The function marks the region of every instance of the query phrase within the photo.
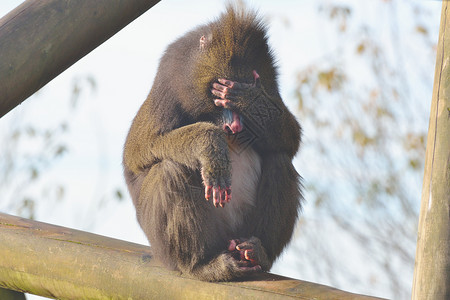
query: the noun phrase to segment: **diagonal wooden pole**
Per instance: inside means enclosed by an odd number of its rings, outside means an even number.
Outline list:
[[[160,0],[129,0],[125,1],[99,0],[94,1],[86,0],[69,1],[65,0],[27,0],[0,20],[0,117],[1,117],[66,69],[109,38],[147,10],[156,4]]]
[[[372,297],[354,294],[321,285],[266,273],[262,273],[238,282],[230,282],[210,283],[183,276],[177,272],[168,270],[160,266],[153,260],[150,247],[127,242],[89,233],[21,218],[0,213],[0,287],[26,292],[57,299],[193,299],[271,299],[352,300],[381,299]]]
[[[450,300],[450,1],[443,1],[438,45],[436,66],[426,151],[426,158],[422,194],[417,244],[415,267],[412,294],[412,300]]]

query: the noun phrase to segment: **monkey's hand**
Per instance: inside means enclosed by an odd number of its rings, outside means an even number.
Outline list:
[[[213,83],[211,91],[214,96],[219,98],[214,100],[215,106],[223,107],[235,111],[246,113],[250,106],[260,106],[259,104],[254,102],[263,101],[265,107],[270,101],[269,97],[262,86],[259,74],[253,69],[254,83],[252,84],[242,83],[221,78],[217,80],[220,83]]]
[[[243,117],[243,125],[234,121],[230,124],[234,126],[223,127],[232,129],[232,133],[238,132],[244,128],[249,129],[248,133],[253,134],[252,138],[257,137],[254,141],[254,147],[274,152],[284,152],[288,153],[290,157],[294,156],[298,149],[300,140],[301,129],[297,121],[284,104],[277,90],[273,85],[277,83],[274,79],[267,78],[267,87],[261,83],[266,83],[266,80],[261,80],[259,74],[253,69],[254,83],[243,83],[221,78],[216,82],[212,84],[211,92],[216,98],[213,103],[218,107],[222,107],[228,109],[233,112],[233,118],[237,114]]]
[[[210,152],[215,152],[213,158],[207,159],[202,163],[201,174],[204,186],[205,186],[205,197],[208,201],[212,198],[215,207],[224,207],[226,203],[230,202],[231,198],[231,172],[230,168],[231,164],[225,149],[215,149],[215,151],[207,151]],[[211,147],[214,148],[221,148],[219,147]]]
[[[216,207],[220,206],[221,207],[225,207],[225,203],[229,203],[231,199],[231,185],[226,183],[226,180],[222,178],[214,179],[204,171],[203,167],[201,173],[205,188],[205,197],[208,202],[212,196],[214,206]],[[222,184],[218,183],[222,181]]]
[[[252,237],[249,239],[245,239],[245,238],[230,240],[228,248],[228,251],[232,253],[233,257],[238,261],[238,265],[245,270],[249,270],[258,271],[262,270],[266,271],[270,268],[267,256],[265,250],[262,246],[261,242],[257,237]]]

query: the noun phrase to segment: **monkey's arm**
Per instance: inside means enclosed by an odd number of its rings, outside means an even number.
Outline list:
[[[192,124],[178,128],[162,135],[146,135],[140,138],[136,138],[134,142],[126,142],[124,161],[126,166],[135,173],[146,168],[156,162],[167,159],[186,166],[194,170],[201,169],[202,175],[206,190],[206,199],[212,196],[214,204],[223,206],[225,202],[229,201],[231,197],[231,189],[230,191],[231,179],[230,160],[224,131],[212,123],[202,122]],[[147,132],[145,129],[141,132]],[[129,140],[133,139],[132,135]]]
[[[224,107],[241,113],[245,118],[247,126],[251,130],[260,138],[255,143],[262,142],[261,148],[268,152],[285,152],[292,158],[298,150],[300,139],[300,126],[284,104],[278,94],[274,95],[269,95],[263,87],[259,76],[257,72],[253,71],[255,80],[254,84],[248,84],[236,82],[224,79],[219,79],[219,83],[214,83],[211,92],[220,99],[215,99],[215,105]]]

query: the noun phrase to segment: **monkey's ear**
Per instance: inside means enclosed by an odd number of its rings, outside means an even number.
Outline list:
[[[212,39],[212,35],[210,33],[208,36],[202,35],[200,38],[199,43],[199,47],[201,51],[204,51],[209,43],[210,43],[211,39]]]
[[[205,47],[206,43],[206,38],[203,34],[200,38],[199,44],[200,46],[200,50],[203,51]]]

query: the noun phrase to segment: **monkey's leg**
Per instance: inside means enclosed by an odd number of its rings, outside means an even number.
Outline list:
[[[270,269],[273,262],[279,255],[291,238],[301,204],[302,197],[300,189],[300,177],[293,166],[289,157],[285,154],[270,154],[262,157],[262,167],[261,178],[259,183],[255,206],[242,229],[242,234],[259,238],[263,249],[265,249],[268,261],[260,263],[267,263],[266,267],[262,265],[264,271]],[[261,255],[259,259],[263,258]]]
[[[220,231],[211,220],[213,207],[204,201],[199,172],[195,172],[180,164],[167,159],[156,164],[151,168],[143,181],[139,198],[136,204],[137,218],[149,240],[155,256],[165,264],[177,268],[181,266],[188,266],[204,259],[205,253],[205,245],[210,242],[219,250],[212,231],[219,230],[216,234],[220,237]]]
[[[199,172],[195,172],[180,164],[169,160],[163,160],[152,167],[143,182],[139,199],[136,203],[138,215],[138,220],[149,240],[154,254],[156,258],[172,269],[176,269],[206,281],[219,281],[230,280],[245,275],[253,270],[241,268],[238,261],[233,258],[231,254],[226,251],[227,241],[227,233],[224,225],[215,213],[216,209],[204,200],[203,195],[202,183]]]

